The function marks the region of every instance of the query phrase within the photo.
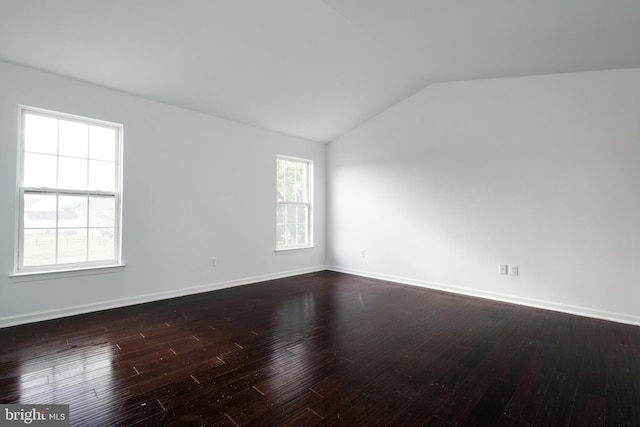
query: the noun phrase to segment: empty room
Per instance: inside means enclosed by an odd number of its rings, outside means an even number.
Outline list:
[[[0,0],[0,425],[184,426],[640,426],[640,2],[635,0],[491,1],[397,0],[110,0]]]

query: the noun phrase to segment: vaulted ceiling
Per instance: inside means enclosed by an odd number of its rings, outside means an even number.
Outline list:
[[[330,141],[429,84],[445,81],[640,67],[640,0],[201,0],[0,0],[0,59],[40,69],[201,112],[318,141]]]

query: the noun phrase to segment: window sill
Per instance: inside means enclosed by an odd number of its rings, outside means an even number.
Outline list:
[[[42,271],[24,272],[14,273],[8,277],[15,282],[21,282],[41,280],[46,280],[71,277],[122,272],[125,266],[124,264],[118,264],[119,265],[89,267],[85,268],[78,268],[66,270]]]
[[[303,247],[283,248],[277,248],[273,251],[277,254],[293,253],[298,252],[304,252],[313,250],[316,247],[312,246],[305,246]]]

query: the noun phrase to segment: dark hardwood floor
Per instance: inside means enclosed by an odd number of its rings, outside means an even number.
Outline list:
[[[0,403],[70,404],[71,425],[85,426],[104,425],[310,426],[314,425],[483,426],[640,426],[640,328],[632,326],[455,295],[330,272],[324,272],[192,296],[0,330]]]

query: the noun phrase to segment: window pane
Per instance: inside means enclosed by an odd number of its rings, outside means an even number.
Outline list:
[[[82,159],[67,157],[59,157],[59,169],[58,184],[59,188],[81,190],[87,189],[87,159]]]
[[[307,221],[307,210],[308,210],[307,206],[298,206],[297,211],[297,222],[300,223],[305,224]]]
[[[281,246],[286,244],[286,229],[284,224],[280,224],[282,225],[277,225],[277,246]]]
[[[295,181],[299,183],[300,182],[302,181],[303,168],[303,164],[301,163],[296,163],[295,174]]]
[[[286,215],[285,222],[288,223],[294,223],[296,219],[297,207],[293,205],[288,205],[286,211]]]
[[[81,229],[61,229],[58,233],[58,257],[57,262],[60,264],[83,262],[87,262],[87,228]]]
[[[295,180],[295,172],[297,163],[293,161],[287,161],[286,164],[286,176],[288,181],[290,182],[294,182]]]
[[[295,183],[290,182],[286,182],[285,185],[285,201],[296,201],[295,196]]]
[[[57,157],[52,155],[25,153],[24,162],[24,185],[27,187],[41,187],[56,188],[56,165]]]
[[[56,228],[56,214],[57,210],[56,205],[56,195],[48,194],[32,194],[26,193],[24,196],[24,228]]]
[[[55,229],[39,230],[24,230],[24,247],[23,266],[34,266],[55,264]]]
[[[286,244],[288,245],[292,245],[296,243],[296,231],[297,229],[296,224],[287,224],[286,227]]]
[[[280,205],[278,205],[277,208],[277,224],[283,224],[285,223],[286,213],[286,206]]]
[[[57,154],[58,128],[58,121],[57,119],[30,114],[25,114],[24,133],[24,137],[25,151],[42,153]]]
[[[59,122],[59,155],[86,158],[88,155],[88,125],[80,123],[62,120]]]
[[[295,185],[295,200],[298,201],[303,202],[305,201],[304,192],[304,186],[302,183],[298,182]]]
[[[285,201],[285,162],[279,159],[277,161],[277,201]]]
[[[89,189],[94,190],[111,191],[115,190],[115,163],[102,161],[90,160],[89,163]]]
[[[81,196],[60,195],[58,205],[58,227],[87,227],[87,196],[79,195]]]
[[[297,183],[298,184],[297,191],[297,196],[299,201],[308,202],[308,168],[307,164],[302,164],[301,170],[301,174],[300,178]]]
[[[115,247],[114,228],[93,228],[89,230],[89,250],[88,257],[89,261],[97,261],[114,259]]]
[[[90,134],[89,157],[93,159],[109,161],[115,162],[116,158],[116,129],[108,128],[97,126],[90,126]]]
[[[91,196],[89,200],[89,227],[114,227],[115,223],[115,197],[105,197]]]
[[[306,244],[307,242],[307,229],[306,225],[302,224],[304,225],[298,225],[297,236],[297,244]]]

